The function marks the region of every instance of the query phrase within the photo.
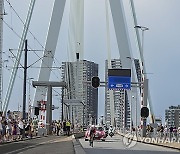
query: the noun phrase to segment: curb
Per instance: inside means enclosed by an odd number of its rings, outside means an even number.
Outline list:
[[[133,140],[141,143],[153,145],[160,146],[168,148],[175,149],[180,151],[180,148],[168,145],[159,144],[146,142],[139,140],[134,140],[133,138]],[[119,133],[118,134],[120,135],[124,137],[125,137],[123,134]]]
[[[13,143],[24,141],[29,140],[31,140],[44,137],[49,137],[47,136],[38,136],[30,138],[25,138],[21,140],[16,140],[4,142],[0,143],[0,145],[8,144]]]
[[[79,141],[76,139],[75,138],[74,134],[73,136],[72,134],[72,139],[74,148],[75,154],[86,154],[86,153],[83,148]]]

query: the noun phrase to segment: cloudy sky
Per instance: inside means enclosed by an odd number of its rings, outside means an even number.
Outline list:
[[[179,53],[180,45],[179,41],[180,35],[180,22],[178,19],[180,12],[179,8],[180,4],[180,0],[134,0],[138,24],[149,28],[149,31],[145,31],[144,51],[144,55],[146,66],[146,70],[148,74],[152,103],[155,115],[164,117],[164,110],[168,108],[171,105],[180,105],[179,97],[179,93],[180,81],[179,83],[180,73],[179,65],[180,51]],[[84,42],[85,46],[84,53],[85,59],[93,61],[99,64],[100,69],[99,74],[101,80],[104,80],[104,62],[107,58],[106,39],[105,5],[104,0],[85,0],[85,38]],[[4,27],[3,60],[7,60],[10,62],[4,62],[3,77],[4,81],[3,96],[5,94],[9,79],[10,74],[13,64],[12,60],[16,60],[9,51],[9,49],[17,49],[20,38],[16,35],[21,35],[23,25],[19,19],[18,16],[24,21],[25,21],[30,0],[4,0],[6,16],[4,16]],[[41,45],[44,46],[51,13],[54,0],[37,0],[33,14],[30,27],[30,31],[34,34],[35,38],[28,34],[28,40],[29,46],[33,49],[42,50]],[[54,65],[57,66],[63,61],[67,61],[67,47],[69,0],[68,1],[65,10],[56,52],[56,59]],[[13,110],[18,110],[18,104],[22,105],[22,81],[23,73],[21,68],[19,67],[16,80],[9,107]],[[111,36],[111,46],[112,58],[117,58],[119,56],[112,20],[110,20]],[[103,106],[104,102],[104,93],[103,89],[99,89],[99,104],[99,115],[105,114]],[[28,76],[37,80],[37,75],[39,70],[38,67],[40,63],[38,63],[34,65],[35,68],[28,69]],[[29,65],[38,59],[37,55],[29,51],[28,56]],[[56,69],[51,75],[51,79],[56,80],[60,80],[60,70]],[[129,6],[128,0],[123,0],[126,8],[130,7]],[[55,105],[58,105],[59,97],[54,97]],[[30,94],[32,99],[34,90],[31,86],[30,88],[31,92]],[[42,51],[37,52],[40,58],[42,55]],[[127,20],[131,18],[127,12]],[[13,54],[17,54],[17,50],[13,50]],[[136,49],[132,48],[134,54]],[[132,55],[137,59],[136,54]],[[21,62],[23,65],[23,56]],[[10,2],[11,6],[6,2]],[[14,9],[17,13],[15,15]],[[134,27],[127,27],[130,29]],[[128,21],[130,24],[132,21]]]

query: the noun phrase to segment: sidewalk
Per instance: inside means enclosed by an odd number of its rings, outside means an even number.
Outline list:
[[[127,137],[133,139],[135,141],[147,144],[150,144],[160,146],[171,148],[180,150],[180,143],[176,142],[171,143],[167,142],[166,143],[162,143],[163,141],[163,139],[155,139],[154,137],[154,139],[147,137],[133,137],[129,135],[129,137],[125,135],[128,135],[126,134],[122,134],[124,133],[117,132],[118,134],[124,137]],[[155,143],[158,142],[160,143]]]
[[[11,140],[0,142],[0,145],[5,144],[16,142],[28,140],[37,139],[35,138],[40,138],[42,136],[34,136],[31,138],[25,138],[21,139]],[[48,136],[43,136],[46,137]]]

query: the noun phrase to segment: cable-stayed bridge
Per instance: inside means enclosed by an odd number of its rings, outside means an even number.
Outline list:
[[[39,65],[40,71],[37,76],[38,76],[38,81],[49,81],[52,70],[52,66],[55,59],[59,58],[54,56],[55,52],[59,52],[64,55],[64,51],[56,51],[57,43],[59,37],[59,33],[62,25],[64,12],[66,12],[67,7],[69,7],[68,18],[68,41],[66,45],[68,53],[69,61],[76,61],[76,53],[79,53],[80,57],[80,61],[84,59],[84,18],[85,14],[84,1],[82,0],[76,0],[72,1],[60,0],[62,1],[55,0],[52,9],[51,17],[49,22],[49,26],[46,38],[45,45],[42,45],[44,52],[42,57],[39,57],[41,64]],[[122,68],[128,68],[133,70],[132,81],[138,82],[135,68],[134,64],[132,67],[133,54],[134,50],[131,46],[130,32],[128,27],[127,18],[128,20],[125,6],[124,1],[120,0],[115,0],[113,1],[103,1],[105,8],[104,16],[106,20],[106,30],[107,44],[106,42],[107,50],[107,58],[110,62],[112,52],[111,47],[110,36],[110,19],[112,18],[119,54],[120,60],[121,58]],[[12,71],[4,100],[1,99],[3,103],[2,107],[3,111],[7,111],[12,92],[14,85],[15,79],[17,75],[17,72],[24,47],[24,42],[29,32],[29,28],[30,24],[33,19],[33,11],[36,4],[36,0],[31,0],[30,2],[28,11],[26,19],[23,23],[23,31],[20,37],[20,40],[16,57]],[[143,57],[143,42],[144,32],[146,27],[140,26],[134,29],[134,27],[138,26],[135,11],[133,0],[129,0],[129,7],[132,17],[131,19],[133,24],[131,26],[134,30],[135,36],[134,41],[137,41],[137,47],[139,55],[140,65],[142,72],[143,78],[147,79],[146,72],[145,61]],[[34,102],[33,106],[37,106],[37,101],[44,100],[46,93],[46,88],[42,87],[36,89],[35,95]],[[151,119],[153,122],[153,112],[151,106],[150,92],[148,96],[150,110],[152,114]],[[110,95],[111,102],[113,102],[113,92]],[[142,29],[142,42],[139,33]],[[4,9],[1,9],[2,15]],[[109,68],[112,66],[109,62]],[[112,120],[115,119],[111,115]],[[127,56],[128,57],[132,60],[128,60]],[[111,103],[111,109],[113,104]],[[110,112],[113,113],[113,110]]]

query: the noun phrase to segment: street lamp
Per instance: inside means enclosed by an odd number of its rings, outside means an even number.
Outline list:
[[[133,27],[136,28],[137,28],[141,30],[142,32],[142,36],[141,47],[142,53],[143,55],[144,42],[144,32],[150,29],[147,27],[136,25],[138,26]]]

